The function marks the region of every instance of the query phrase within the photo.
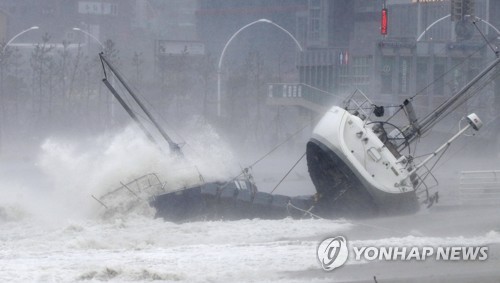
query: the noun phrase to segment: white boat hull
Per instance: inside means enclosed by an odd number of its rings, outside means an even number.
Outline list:
[[[318,194],[318,209],[329,214],[360,216],[368,216],[382,214],[394,214],[415,213],[419,208],[419,202],[410,180],[409,171],[390,151],[366,123],[356,116],[339,107],[333,107],[317,125],[307,146],[307,160],[310,175]],[[335,215],[324,215],[331,217]]]

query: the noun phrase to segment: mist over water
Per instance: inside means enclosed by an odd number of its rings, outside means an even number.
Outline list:
[[[131,125],[113,134],[78,139],[53,137],[44,140],[35,159],[22,161],[17,166],[5,166],[0,191],[1,196],[0,207],[0,278],[9,281],[112,281],[116,282],[161,280],[167,282],[226,282],[230,281],[253,282],[265,279],[271,282],[331,282],[331,278],[320,271],[315,253],[319,240],[334,235],[346,235],[352,244],[380,246],[389,245],[459,245],[463,243],[474,245],[499,245],[500,237],[492,220],[479,224],[475,219],[491,210],[462,210],[451,213],[434,213],[424,210],[416,215],[366,220],[264,220],[216,221],[175,224],[154,218],[154,209],[143,203],[124,213],[105,215],[105,209],[90,196],[101,195],[141,175],[154,172],[166,183],[168,191],[200,183],[200,172],[206,180],[226,180],[239,174],[241,167],[230,147],[211,126],[198,119],[191,119],[179,134],[188,143],[183,146],[184,160],[149,142],[135,126]],[[274,159],[262,163],[255,172],[267,191],[272,188],[296,157],[278,151]],[[376,271],[356,272],[359,278],[368,278],[375,274],[389,274],[385,267]],[[290,185],[307,172],[305,166],[297,166]],[[248,153],[247,159],[253,161],[262,155],[260,151],[254,150]],[[283,194],[295,194],[293,186],[286,186],[278,191]],[[360,263],[349,262],[344,270],[350,270]],[[341,278],[351,278],[342,273],[338,273]],[[493,259],[497,256],[494,249],[492,255]]]
[[[372,282],[375,275],[379,282],[500,282],[500,206],[461,202],[459,192],[461,171],[499,169],[500,157],[496,122],[498,81],[437,125],[409,154],[421,160],[457,132],[457,122],[473,109],[486,124],[475,137],[460,137],[434,168],[441,202],[414,214],[362,219],[334,219],[203,221],[176,224],[155,218],[155,210],[146,202],[157,190],[136,197],[125,190],[104,200],[109,210],[95,199],[145,174],[155,173],[165,185],[165,191],[173,191],[205,182],[230,180],[259,159],[260,163],[249,168],[260,191],[291,196],[316,194],[304,157],[292,168],[304,153],[313,128],[330,104],[340,105],[357,87],[391,116],[403,100],[423,91],[414,101],[419,118],[426,115],[482,68],[492,55],[470,49],[483,40],[477,36],[463,46],[447,38],[457,30],[454,22],[440,22],[421,43],[413,43],[417,33],[436,18],[450,14],[450,1],[385,1],[393,20],[387,36],[378,34],[381,1],[268,1],[180,1],[141,0],[88,1],[0,1],[0,34],[3,38],[0,69],[0,282],[125,282],[129,281],[194,282]],[[485,262],[349,262],[334,273],[323,272],[315,254],[321,239],[344,235],[351,245],[378,246],[489,246],[489,259]],[[102,83],[104,75],[122,96],[126,90],[98,60],[102,51],[182,150],[184,158],[170,152],[168,144],[153,130],[158,145],[151,143],[135,125]],[[481,18],[497,22],[500,1],[477,1]],[[408,121],[402,110],[392,121],[397,125],[406,125]],[[300,52],[284,29],[291,32],[304,50]],[[135,105],[130,106],[142,122],[145,114]],[[285,140],[284,144],[268,156],[269,151]],[[449,73],[433,86],[441,72]],[[451,69],[460,60],[464,66]]]
[[[132,125],[113,135],[76,140],[53,137],[46,139],[40,147],[39,155],[34,163],[25,162],[21,165],[38,174],[15,176],[1,185],[0,220],[0,278],[9,281],[118,281],[148,281],[153,280],[193,282],[204,282],[208,280],[254,280],[263,274],[280,281],[279,270],[301,269],[305,266],[315,267],[315,254],[306,252],[315,249],[316,242],[297,240],[314,238],[327,227],[331,230],[342,230],[351,227],[348,223],[323,220],[246,220],[231,222],[200,222],[176,224],[154,218],[154,210],[146,206],[109,217],[103,217],[103,207],[90,196],[100,195],[143,174],[155,172],[166,181],[169,191],[200,182],[199,173],[207,180],[224,180],[239,173],[240,167],[235,165],[233,154],[210,126],[196,121],[190,124],[189,144],[183,147],[186,160],[164,152],[150,142]],[[277,263],[273,254],[279,254],[286,261]],[[27,181],[29,177],[38,178]]]
[[[190,142],[183,147],[184,158],[168,152],[168,149],[162,149],[145,138],[144,134],[133,125],[127,127],[122,131],[112,135],[102,136],[80,140],[49,138],[41,145],[37,165],[39,169],[46,177],[50,187],[46,191],[55,201],[54,209],[60,208],[65,216],[71,215],[85,217],[92,216],[100,206],[90,195],[100,196],[111,190],[120,186],[120,182],[125,183],[149,173],[156,173],[161,180],[167,183],[166,190],[171,191],[201,183],[200,175],[207,181],[224,180],[232,177],[239,169],[234,164],[233,155],[210,126],[192,122],[187,131],[194,133],[187,137]]]

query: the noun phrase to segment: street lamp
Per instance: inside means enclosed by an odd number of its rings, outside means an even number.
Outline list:
[[[222,62],[225,52],[227,48],[231,42],[240,32],[249,27],[255,24],[260,23],[266,23],[271,24],[278,28],[284,32],[292,38],[300,51],[304,51],[296,38],[289,32],[285,29],[279,25],[267,19],[259,19],[244,26],[234,33],[229,39],[225,45],[223,49],[218,63],[217,80],[217,114],[219,118],[221,115],[221,70]]]
[[[447,15],[442,17],[432,23],[428,26],[426,28],[417,38],[416,41],[419,42],[428,30],[430,30],[433,26],[442,21],[452,16],[449,14]],[[484,22],[487,25],[494,30],[495,30],[496,33],[500,35],[500,30],[493,25],[489,22],[485,20],[480,18],[481,17],[474,16],[474,21]]]
[[[29,28],[25,30],[24,30],[17,34],[13,37],[3,46],[2,53],[3,53],[9,44],[13,42],[16,38],[27,32],[32,30],[36,30],[40,28],[37,26],[33,26]]]
[[[101,46],[102,50],[106,49],[105,48],[103,44],[94,36],[88,32],[79,28],[75,27],[74,26],[73,30],[82,32],[83,33],[92,38]]]

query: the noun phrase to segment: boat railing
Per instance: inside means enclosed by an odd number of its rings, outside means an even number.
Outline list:
[[[411,177],[413,182],[416,183],[415,187],[415,191],[417,196],[420,203],[429,207],[438,202],[439,198],[438,191],[437,191],[439,184],[436,177],[432,174],[431,170],[427,166],[423,166]]]
[[[361,90],[357,89],[344,101],[344,108],[351,113],[359,117],[363,120],[368,121],[365,119],[370,117],[374,110],[374,104]]]
[[[119,182],[122,185],[98,197],[92,195],[92,197],[104,207],[108,209],[112,207],[123,206],[123,204],[135,201],[146,201],[153,195],[166,191],[166,182],[162,182],[156,173],[149,173],[125,183]]]

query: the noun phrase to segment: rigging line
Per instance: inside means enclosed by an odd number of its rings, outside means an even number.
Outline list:
[[[350,111],[359,109],[364,110],[369,110],[373,109],[373,106],[383,106],[385,108],[398,108],[401,106],[399,105],[380,105],[372,104],[372,107],[366,107],[350,108],[344,108],[345,110]]]
[[[489,47],[492,51],[496,57],[499,57],[499,51],[494,48],[492,44],[488,40],[484,34],[479,28],[477,25],[477,23],[476,19],[472,21],[472,23],[475,27],[478,32],[479,32],[483,39],[488,45]]]
[[[143,101],[149,106],[151,110],[150,111],[154,112],[168,127],[169,131],[174,133],[176,136],[182,140],[182,143],[188,145],[188,144],[185,138],[174,128],[167,120],[160,111],[156,110],[156,109],[152,103],[143,95],[141,93],[134,85],[129,86],[134,89],[136,91],[136,95],[140,96]],[[120,72],[121,77],[127,77],[122,74]]]
[[[461,105],[468,100],[473,96],[478,93],[492,81],[498,74],[499,70],[497,66],[500,60],[500,58],[496,58],[489,66],[478,74],[458,92],[453,95],[452,97],[445,101],[432,112],[425,117],[423,121],[425,121],[424,124],[421,124],[420,130],[424,133],[433,127],[433,126],[446,117]],[[449,107],[442,108],[447,105]]]
[[[418,137],[420,142],[420,139],[424,139],[433,134],[433,132],[432,131],[428,131],[428,132],[423,134]],[[448,129],[449,130],[444,131],[444,133],[450,133],[454,129],[456,125],[452,124]],[[448,137],[444,137],[440,140],[443,140],[439,143],[441,144],[445,142],[450,138]],[[444,117],[443,118],[444,120]]]
[[[144,116],[143,112],[138,111],[135,109],[133,109],[134,102],[132,104],[129,97],[125,95],[121,95],[121,97],[127,105],[132,113],[133,113],[139,118],[141,118],[142,122],[142,124],[147,125],[145,124],[149,125],[154,126],[152,122]],[[115,86],[114,87],[119,89],[120,93],[126,93],[126,91],[123,86],[124,85],[119,84],[115,84]]]
[[[302,209],[292,204],[290,200],[287,205],[287,210],[289,206],[290,207],[299,211],[303,212],[304,213],[303,217],[304,216],[307,214],[311,216],[321,220],[325,220],[325,219],[311,212],[311,210],[315,207],[313,206],[312,206],[307,210]]]
[[[124,80],[125,81],[129,81],[129,80],[126,75],[125,75],[119,70],[115,68],[113,73],[116,73],[114,74],[118,79],[118,77],[122,77]],[[153,105],[147,100],[147,99],[144,95],[143,96],[139,90],[135,95],[141,98],[140,101],[141,102],[145,101],[145,102],[151,106]],[[130,86],[129,84],[129,88],[133,89],[133,90],[137,91],[137,87],[136,89],[134,85]],[[158,111],[157,112],[153,106],[152,110],[159,116]],[[121,87],[126,88],[127,87],[120,82]],[[155,124],[151,119],[147,119],[153,124]],[[176,133],[181,139],[183,138],[174,131],[172,132]],[[140,106],[138,102],[134,103],[137,104]],[[169,126],[169,130],[171,130],[170,128]],[[104,58],[100,59],[103,60],[103,59]],[[148,114],[146,113],[145,113],[146,115]],[[171,139],[170,136],[169,139]]]
[[[451,110],[446,113],[442,115],[440,119],[435,121],[430,125],[431,127],[445,118],[452,113],[466,102],[474,95],[477,93],[481,92],[484,88],[500,74],[499,70],[498,68],[495,72],[494,70],[492,75],[491,73],[491,77],[486,79],[485,81],[486,81],[482,86],[478,87],[477,87],[470,93],[474,93],[468,98],[462,98],[460,102],[460,99],[455,106],[451,108]]]
[[[430,156],[431,154],[432,156],[434,152],[430,152],[430,153],[423,154],[418,156],[413,156],[413,159],[417,159]]]
[[[131,102],[131,98],[126,95],[121,95],[122,99],[126,102],[131,111],[138,117],[142,119],[144,124],[146,124],[154,126],[154,125],[150,120],[145,117],[143,112],[139,111],[138,110],[133,108],[135,104]],[[115,84],[115,89],[118,88],[121,94],[122,93],[128,93],[122,84]]]
[[[275,151],[283,145],[289,141],[309,126],[309,123],[307,123],[307,124],[294,133],[282,142],[276,146],[267,153],[260,158],[249,166],[248,166],[249,168],[253,167],[257,164]]]
[[[454,152],[451,154],[449,156],[441,165],[436,168],[438,169],[445,164],[451,160],[454,156],[460,152],[470,144],[473,140],[474,139],[468,139],[467,141],[463,143],[463,145]],[[486,127],[487,127],[491,124],[497,119],[499,118],[498,116],[494,118],[492,118],[494,119],[484,125],[481,132],[475,136],[480,136],[482,132],[483,134],[484,132]]]
[[[430,169],[428,169],[429,175],[435,167],[442,158],[444,155],[448,150],[451,146],[451,144],[448,144],[441,154],[437,159]]]
[[[460,62],[456,64],[451,68],[445,72],[437,78],[431,82],[426,86],[419,91],[414,95],[408,99],[412,100],[416,97],[424,93],[427,89],[445,76],[459,66],[465,63],[467,59],[469,59],[477,53],[479,53],[484,46],[486,46],[486,44],[484,44],[475,51],[467,56]]]
[[[157,111],[153,104],[145,97],[141,95],[142,98],[145,102],[147,104],[151,107],[149,108],[152,109],[155,113],[168,127],[171,132],[172,132],[182,140],[184,144],[188,144],[185,138],[174,128],[167,120],[160,111]],[[134,86],[133,88],[137,90]]]
[[[306,154],[306,152],[305,151],[302,155],[290,169],[278,183],[273,189],[270,193],[272,194],[280,185],[293,170],[304,157]]]
[[[385,122],[388,122],[394,117],[403,109],[403,105],[402,104],[397,106],[398,107],[399,107],[397,111],[392,114],[389,118],[387,118]]]
[[[234,181],[240,177],[242,175],[246,173],[247,169],[254,167],[257,164],[268,156],[275,151],[280,147],[293,138],[310,125],[308,123],[294,133],[285,140],[276,146],[270,151],[253,163],[249,166],[246,167],[242,172],[237,175],[224,185],[220,188],[223,189],[230,183]]]

